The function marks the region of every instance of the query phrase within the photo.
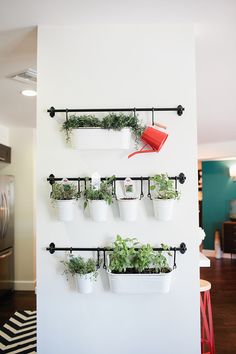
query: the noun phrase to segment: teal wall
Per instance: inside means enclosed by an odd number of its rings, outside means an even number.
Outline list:
[[[229,203],[231,199],[236,199],[236,182],[233,182],[229,176],[229,167],[232,165],[236,165],[236,160],[227,160],[222,161],[210,161],[202,162],[202,190],[203,194],[202,209],[202,215],[203,227],[206,234],[206,237],[204,241],[204,249],[214,249],[214,235],[216,228],[221,230],[223,221],[229,220]]]

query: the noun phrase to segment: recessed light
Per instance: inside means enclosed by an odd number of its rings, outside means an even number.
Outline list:
[[[29,89],[21,91],[21,94],[25,96],[29,96],[32,97],[37,95],[37,92],[34,90],[27,90]]]

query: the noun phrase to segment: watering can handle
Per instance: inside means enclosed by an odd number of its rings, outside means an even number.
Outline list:
[[[152,126],[153,128],[158,129],[156,127],[160,127],[160,128],[167,129],[167,127],[166,126],[159,123],[154,123],[154,126]],[[156,126],[156,127],[155,126]]]

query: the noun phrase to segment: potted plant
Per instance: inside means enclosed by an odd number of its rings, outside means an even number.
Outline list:
[[[120,198],[118,198],[118,202],[120,217],[123,221],[135,221],[137,218],[138,206],[139,201],[137,197],[135,197],[134,190],[134,185],[132,180],[128,177],[127,177],[124,182],[124,192],[125,196]]]
[[[139,139],[144,129],[138,121],[137,116],[131,115],[126,115],[122,113],[117,114],[111,113],[101,119],[99,119],[93,115],[84,115],[80,116],[72,115],[62,124],[62,129],[66,134],[66,136],[68,142],[72,136],[72,144],[75,149],[114,149],[129,149],[130,143],[131,132],[133,132],[136,138]]]
[[[93,220],[99,222],[103,222],[107,220],[107,217],[108,205],[112,204],[113,201],[112,196],[112,185],[113,177],[110,178],[105,180],[101,182],[99,188],[95,188],[94,186],[90,185],[89,188],[86,188],[83,193],[84,199],[84,208],[85,210],[88,205],[89,207],[90,215]]]
[[[75,257],[71,256],[68,261],[62,261],[63,264],[65,268],[64,273],[68,278],[68,275],[71,275],[75,278],[78,290],[80,293],[85,294],[91,293],[93,290],[94,283],[97,279],[98,273],[97,269],[97,265],[94,259],[93,258],[85,259],[83,257],[79,256]]]
[[[168,264],[167,258],[162,251],[155,252],[149,244],[142,245],[134,238],[128,238],[124,239],[120,236],[118,234],[114,243],[113,251],[110,252],[108,258],[108,268],[107,272],[111,291],[117,293],[165,293],[169,292],[171,283],[172,271]],[[167,252],[169,248],[166,244],[162,246]],[[141,246],[137,249],[138,244]]]
[[[57,209],[57,215],[59,220],[62,221],[69,221],[73,220],[74,214],[74,206],[75,202],[79,197],[76,186],[71,183],[66,179],[64,179],[61,183],[55,182],[52,186],[52,191],[50,197],[51,197],[53,201],[53,205],[55,205]]]
[[[171,220],[173,213],[173,209],[175,200],[180,198],[180,194],[174,187],[173,181],[169,179],[167,174],[158,174],[151,178],[151,179],[154,183],[150,188],[154,191],[156,192],[153,199],[154,212],[155,218],[161,221],[166,221]]]

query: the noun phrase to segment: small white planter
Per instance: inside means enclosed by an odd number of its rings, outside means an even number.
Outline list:
[[[137,293],[135,294],[156,293],[168,293],[170,289],[171,282],[172,276],[172,270],[170,273],[152,274],[116,274],[112,273],[108,270],[107,272],[110,286],[110,290],[115,293],[124,294],[132,294]]]
[[[77,287],[79,292],[83,294],[87,294],[92,293],[93,289],[94,283],[93,273],[89,273],[85,275],[80,275],[78,274],[74,277],[76,277]]]
[[[120,217],[123,221],[134,221],[137,219],[139,200],[137,199],[119,199],[118,202],[119,207]]]
[[[71,221],[73,220],[74,216],[74,209],[75,201],[73,200],[56,200],[55,203],[57,210],[57,212],[58,220],[66,222]]]
[[[103,222],[107,220],[108,204],[106,201],[102,200],[90,200],[89,203],[90,217],[91,215],[92,220],[99,222]]]
[[[155,218],[161,221],[168,221],[172,219],[173,211],[175,200],[176,199],[153,199],[154,212]]]
[[[82,150],[95,150],[102,149],[100,150],[122,149],[130,149],[131,132],[129,128],[124,128],[120,130],[112,130],[97,128],[80,128],[78,129],[73,129],[72,134],[72,144],[75,149]]]

